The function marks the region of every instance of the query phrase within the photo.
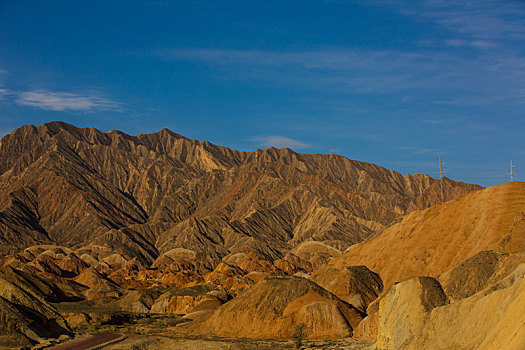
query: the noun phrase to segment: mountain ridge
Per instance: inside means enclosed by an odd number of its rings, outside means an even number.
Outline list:
[[[233,150],[204,141],[193,140],[166,129],[155,133],[132,136],[115,130],[104,133],[94,128],[79,128],[63,122],[51,122],[39,126],[25,125],[0,139],[0,236],[4,252],[11,252],[36,244],[58,244],[77,248],[89,244],[107,245],[131,258],[136,256],[147,265],[174,248],[190,249],[211,268],[223,257],[240,249],[249,248],[273,261],[305,241],[320,241],[341,251],[377,233],[411,211],[428,207],[441,201],[441,185],[446,199],[451,199],[482,187],[445,179],[440,182],[426,175],[404,175],[370,163],[351,160],[339,155],[314,155],[297,153],[289,149],[268,148],[251,152]]]

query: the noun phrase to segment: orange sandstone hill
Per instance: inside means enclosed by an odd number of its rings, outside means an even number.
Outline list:
[[[424,210],[412,212],[400,222],[388,228],[374,238],[351,247],[343,254],[318,271],[318,275],[335,269],[336,272],[354,264],[362,264],[379,275],[384,283],[383,294],[368,305],[365,317],[354,330],[354,337],[375,340],[375,349],[522,349],[525,345],[523,308],[524,304],[523,294],[525,263],[525,183],[508,183],[469,193],[462,197]],[[360,292],[370,290],[360,287]]]
[[[341,268],[351,265],[361,264],[378,273],[385,285],[385,290],[389,290],[395,282],[400,282],[419,276],[429,276],[436,277],[481,252],[490,250],[501,253],[515,253],[525,249],[525,182],[513,182],[469,193],[462,197],[424,210],[412,212],[399,223],[390,227],[374,238],[349,248],[347,252],[329,263],[332,267]],[[497,261],[497,257],[489,254],[492,258],[487,260],[485,270],[490,270]],[[462,270],[476,272],[475,264],[471,263]]]
[[[209,317],[199,320],[179,325],[179,331],[202,335],[210,335],[243,338],[292,338],[296,326],[302,324],[305,338],[338,338],[351,336],[353,330],[364,316],[353,306],[341,300],[315,283],[303,278],[290,276],[268,277],[217,309]],[[190,314],[185,317],[192,319],[194,315]]]
[[[286,270],[300,257],[315,266],[397,222],[406,214],[441,202],[441,187],[447,201],[481,187],[444,179],[440,182],[426,175],[403,175],[372,164],[350,160],[338,155],[304,155],[285,149],[270,148],[253,152],[240,152],[206,142],[188,139],[166,129],[152,134],[132,136],[116,131],[104,133],[92,128],[78,128],[62,122],[53,122],[38,126],[26,125],[3,137],[0,144],[0,254],[13,253],[34,245],[57,245],[74,249],[85,263],[93,264],[93,253],[101,259],[96,268],[119,268],[135,257],[138,264],[163,266],[179,259],[192,260],[193,267],[210,271],[225,257],[240,259],[237,253],[248,254],[244,259],[246,267],[259,264],[256,259],[279,260]],[[74,255],[62,267],[53,265],[49,258],[37,260],[43,268],[62,275],[82,264]],[[411,216],[400,225],[407,225],[423,215],[428,216],[453,202]],[[425,254],[414,257],[414,270]],[[504,246],[510,249],[514,243],[512,236]],[[396,226],[381,237],[387,237],[401,226]],[[448,266],[455,261],[454,256],[446,256]],[[389,275],[386,269],[378,265],[379,273]],[[292,251],[297,254],[284,259]]]

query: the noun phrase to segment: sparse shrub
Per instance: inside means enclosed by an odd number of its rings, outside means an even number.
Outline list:
[[[302,323],[295,325],[295,331],[292,337],[295,339],[295,345],[297,350],[301,349],[304,336],[304,333],[303,333],[305,326],[306,325]]]

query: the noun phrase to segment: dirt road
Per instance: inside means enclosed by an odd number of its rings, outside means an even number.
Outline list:
[[[74,341],[63,344],[52,348],[52,350],[86,350],[96,346],[104,344],[113,341],[122,337],[125,337],[121,334],[96,334]]]

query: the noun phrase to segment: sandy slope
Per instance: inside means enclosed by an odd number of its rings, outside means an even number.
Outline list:
[[[401,222],[387,229],[375,238],[350,248],[346,253],[332,261],[331,265],[340,268],[351,265],[364,265],[380,275],[385,285],[386,292],[396,282],[404,281],[417,276],[432,276],[436,277],[470,257],[484,250],[493,250],[503,252],[515,252],[525,248],[525,183],[516,182],[495,186],[470,193],[460,198],[423,210],[411,213]]]

